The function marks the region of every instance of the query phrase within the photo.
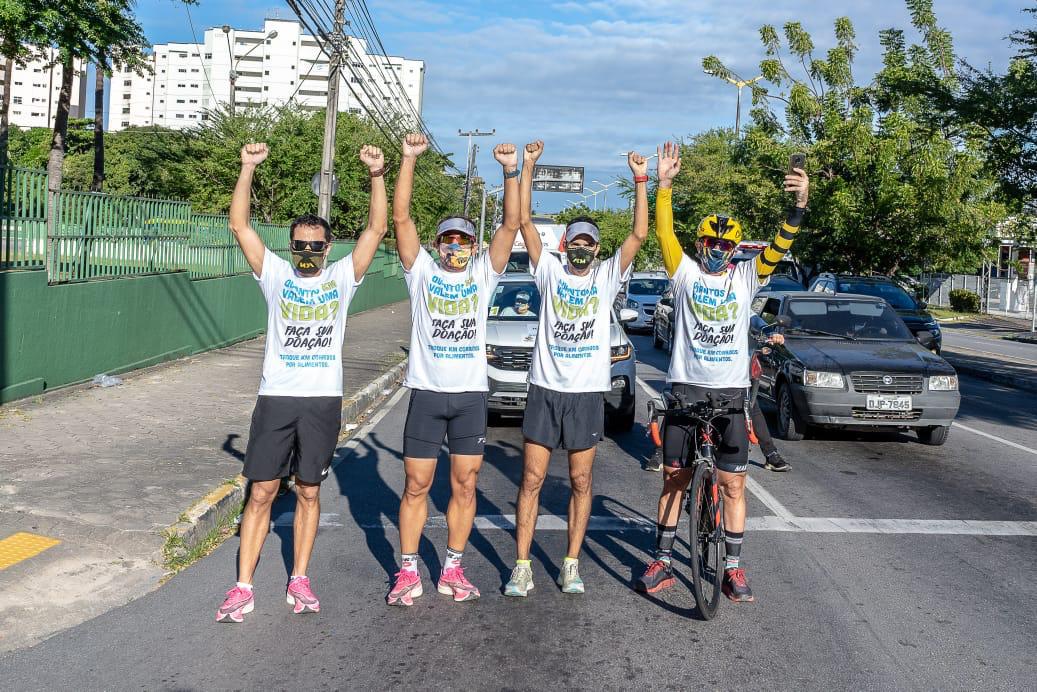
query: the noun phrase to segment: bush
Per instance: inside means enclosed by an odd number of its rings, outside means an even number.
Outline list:
[[[979,295],[971,291],[964,289],[955,289],[949,292],[950,305],[952,309],[959,312],[976,313],[980,311],[981,302]]]

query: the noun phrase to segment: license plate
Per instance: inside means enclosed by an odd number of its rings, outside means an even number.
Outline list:
[[[899,396],[869,394],[867,397],[866,406],[867,410],[880,411],[910,411],[912,408],[912,398],[909,396]]]

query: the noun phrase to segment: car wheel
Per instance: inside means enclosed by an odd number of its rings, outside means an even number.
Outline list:
[[[663,345],[662,341],[659,335],[658,327],[653,327],[653,347],[656,349],[662,349]]]
[[[634,427],[635,421],[635,410],[633,405],[628,410],[617,412],[608,417],[608,426],[612,431],[619,432],[628,432]]]
[[[778,393],[778,434],[781,439],[792,441],[801,441],[804,437],[805,425],[795,408],[789,385],[783,382]]]
[[[949,434],[950,426],[929,426],[922,428],[918,428],[916,432],[921,442],[928,445],[939,446],[945,443]]]

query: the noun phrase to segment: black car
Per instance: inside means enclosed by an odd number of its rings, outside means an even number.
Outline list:
[[[893,279],[883,276],[862,276],[822,273],[811,282],[808,290],[833,294],[849,293],[879,297],[887,301],[904,321],[908,328],[922,345],[939,355],[942,347],[942,335],[938,322],[926,309],[928,304],[917,300]]]
[[[760,359],[764,370],[760,380],[760,393],[777,405],[779,436],[789,440],[801,440],[811,427],[847,428],[852,427],[893,427],[914,429],[922,443],[943,445],[960,403],[957,373],[944,359],[921,346],[887,302],[880,298],[798,291],[757,295],[753,305],[752,329],[757,335],[779,329],[785,338],[784,345],[774,347]]]

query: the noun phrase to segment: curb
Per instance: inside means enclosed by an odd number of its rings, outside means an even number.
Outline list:
[[[161,533],[166,536],[167,544],[173,543],[177,546],[167,558],[185,557],[204,542],[218,527],[223,526],[240,513],[246,496],[247,480],[240,474],[207,494],[191,506],[184,514],[185,519],[170,526]],[[408,363],[406,358],[351,397],[343,401],[342,414],[343,427],[354,423],[365,415],[386,396],[386,391],[392,388],[403,379]]]
[[[988,381],[1020,389],[1037,392],[1037,380],[1030,378],[1021,377],[999,373],[970,365],[960,363],[952,358],[950,360],[951,364],[957,372]]]

